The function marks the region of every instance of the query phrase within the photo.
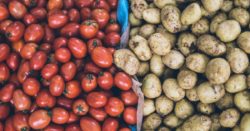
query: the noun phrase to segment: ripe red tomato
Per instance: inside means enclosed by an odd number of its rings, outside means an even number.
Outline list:
[[[0,63],[0,83],[1,83],[8,80],[10,76],[10,71],[8,67],[5,63]]]
[[[37,79],[33,78],[27,78],[24,82],[22,88],[23,86],[23,90],[27,95],[32,96],[36,96],[40,89],[40,83]]]
[[[50,12],[52,13],[48,15],[48,23],[49,27],[53,29],[57,29],[62,27],[67,23],[69,18],[68,17],[68,16],[61,11],[57,11],[57,10],[53,12]]]
[[[127,90],[129,91],[125,91],[121,92],[121,98],[125,105],[128,106],[136,105],[138,102],[138,96],[131,90]]]
[[[104,119],[107,117],[107,114],[104,110],[103,108],[90,108],[89,113],[90,115],[98,121],[100,122],[105,120]]]
[[[42,129],[49,125],[51,121],[51,117],[49,115],[48,111],[41,109],[39,110],[38,110],[32,113],[31,114],[28,121],[29,122],[29,126],[33,129],[37,130]]]
[[[85,75],[83,79],[81,81],[81,85],[82,89],[86,92],[89,92],[93,90],[97,87],[97,83],[96,76],[95,76],[92,74],[89,74]]]
[[[53,76],[57,74],[58,70],[58,65],[54,63],[49,63],[48,65],[47,63],[41,71],[41,74],[43,78],[44,79],[48,80],[52,78]]]
[[[60,37],[56,38],[53,42],[53,49],[56,50],[62,47],[66,47],[68,42],[68,39],[65,37]]]
[[[30,60],[30,68],[34,70],[39,70],[43,68],[47,60],[47,54],[43,51],[37,51],[32,57]]]
[[[120,99],[115,97],[110,97],[112,98],[109,98],[108,102],[105,107],[105,111],[108,112],[106,113],[113,117],[117,117],[118,116],[122,113],[124,109],[124,105],[122,101]]]
[[[65,63],[69,61],[71,57],[71,54],[68,48],[61,47],[61,48],[56,49],[55,54],[55,56],[56,60],[62,63]]]
[[[98,78],[97,77],[97,82],[99,87],[105,90],[110,90],[113,86],[114,81],[113,78],[112,74],[108,72],[100,72]]]
[[[47,15],[47,10],[45,8],[37,6],[37,7],[34,8],[30,10],[30,13],[34,16],[35,16],[36,19],[41,20],[45,19]],[[38,0],[41,1],[43,0]]]
[[[82,116],[88,113],[89,109],[89,107],[86,102],[82,99],[78,99],[74,101],[72,108],[73,112],[78,115]]]
[[[79,7],[80,8],[85,7],[87,7],[91,6],[94,1],[95,0],[75,0],[75,5]]]
[[[133,125],[137,123],[137,112],[136,108],[132,107],[128,107],[126,108],[125,109],[123,115],[123,117],[124,121],[128,124]]]
[[[92,118],[90,117],[82,117],[80,121],[80,126],[83,131],[101,131],[101,128],[98,122]]]
[[[44,89],[45,90],[41,90],[38,94],[36,98],[36,103],[39,107],[44,108],[51,108],[55,106],[56,102],[56,98],[50,94],[50,92],[48,90]]]
[[[131,129],[126,127],[122,127],[124,128],[120,128],[119,131],[131,131]]]
[[[52,109],[52,122],[56,123],[57,124],[64,124],[68,121],[69,117],[69,115],[68,111],[63,108],[59,107],[56,107]]]
[[[24,5],[19,1],[10,1],[9,6],[8,6],[10,14],[16,19],[20,19],[24,17],[24,16],[27,12],[27,10],[25,6],[26,5]]]
[[[9,117],[6,121],[4,127],[4,131],[16,131],[13,124],[13,117]]]
[[[118,23],[114,22],[114,20],[111,20],[110,25],[109,23],[105,29],[105,33],[108,34],[108,33],[115,32],[119,33],[120,31],[120,27]]]
[[[29,128],[28,121],[28,117],[30,117],[26,114],[19,112],[17,112],[13,117],[13,124],[14,128],[18,131],[24,131],[28,130],[26,131],[30,130]]]
[[[90,61],[86,63],[84,67],[84,72],[87,73],[92,73],[97,75],[98,73],[102,71],[103,70],[91,61]]]
[[[120,43],[120,34],[116,32],[111,32],[107,34],[104,40],[106,45],[109,46],[115,47],[116,46]]]
[[[99,29],[99,27],[98,23],[94,20],[85,20],[80,26],[80,32],[81,36],[85,39],[89,39],[95,37]]]
[[[63,0],[49,0],[47,4],[47,9],[49,10],[53,10],[57,9],[60,10],[63,6]]]
[[[1,62],[7,59],[10,53],[10,48],[7,44],[3,43],[1,44],[0,45],[0,53],[1,51],[0,56],[0,62]]]
[[[6,62],[8,66],[11,70],[16,71],[18,67],[20,62],[20,58],[18,54],[15,52],[11,52],[13,53],[10,53],[8,58],[7,58]]]
[[[23,22],[27,25],[29,25],[37,23],[37,18],[33,15],[29,13],[25,14],[23,18]]]
[[[0,4],[0,21],[2,21],[8,18],[9,17],[9,13],[8,9],[5,4],[1,3]]]
[[[67,97],[59,96],[61,97],[57,97],[57,102],[56,100],[57,105],[64,108],[68,110],[72,109],[73,99],[65,98]]]
[[[70,22],[74,22],[79,23],[80,19],[81,15],[80,17],[80,11],[79,13],[78,9],[73,8],[69,10],[68,13],[69,20]],[[79,31],[78,30],[78,32],[79,32]]]
[[[114,81],[115,86],[122,90],[126,91],[127,90],[131,89],[132,85],[132,80],[130,76],[123,72],[119,72],[115,74]]]
[[[2,122],[0,122],[0,131],[4,131],[4,126]]]
[[[26,29],[24,34],[24,38],[26,42],[33,42],[37,43],[42,40],[42,39],[44,35],[44,31],[43,27],[39,24],[33,24],[29,25]]]
[[[35,43],[29,43],[25,44],[22,48],[20,52],[21,57],[25,59],[31,59],[34,54],[35,54],[38,47],[39,46]]]
[[[42,130],[47,131],[64,131],[64,130],[63,126],[54,124],[51,124],[49,125],[45,128]]]
[[[20,83],[23,83],[25,80],[25,78],[26,80],[29,75],[31,71],[30,65],[28,61],[25,61],[22,63],[21,64],[19,67],[17,74],[17,78]],[[0,77],[1,79],[1,75]]]
[[[52,45],[49,43],[42,43],[39,48],[40,50],[46,52],[44,53],[49,54],[52,50]]]
[[[65,97],[72,99],[78,97],[80,95],[81,91],[80,83],[78,81],[74,80],[72,81],[70,81],[66,83],[66,86],[64,92]]]
[[[4,102],[8,102],[12,99],[15,88],[16,88],[14,83],[9,83],[7,84],[0,89],[0,101]]]
[[[10,108],[9,105],[5,104],[0,104],[0,120],[4,120],[8,117],[10,112]]]
[[[113,9],[117,8],[118,0],[107,0],[111,8]]]
[[[92,38],[94,39],[91,39],[87,42],[88,52],[90,55],[91,53],[95,47],[100,46],[102,46],[102,41],[101,40],[97,38]]]
[[[73,111],[69,112],[69,119],[67,123],[73,123],[79,121],[80,117],[73,112],[71,112]]]
[[[55,96],[59,96],[62,95],[63,92],[65,87],[65,83],[62,76],[58,75],[54,75],[56,76],[53,76],[50,82],[49,90],[51,94],[51,95]]]
[[[106,0],[97,0],[99,1],[94,1],[93,5],[92,3],[92,8],[95,8],[104,9],[109,12],[110,12],[110,7]]]
[[[105,35],[103,31],[98,31],[97,36],[96,34],[96,38],[103,40],[105,37]]]
[[[86,20],[91,18],[91,9],[87,7],[83,7],[85,8],[81,8],[80,13],[82,20]]]
[[[119,122],[114,118],[107,118],[104,122],[102,127],[102,131],[117,131],[119,127]]]
[[[77,124],[70,124],[66,126],[65,131],[82,131],[79,125]]]
[[[6,29],[6,30],[5,34],[9,41],[14,42],[16,42],[21,39],[24,33],[25,28],[24,24],[18,21],[11,23]]]
[[[103,68],[107,68],[111,66],[112,66],[113,58],[112,54],[106,49],[108,48],[102,47],[97,47],[92,51],[91,56],[91,58],[94,63],[98,66]]]
[[[55,34],[54,34],[52,29],[46,24],[45,26],[44,24],[44,32],[45,30],[44,39],[43,37],[44,42],[47,42],[52,43],[53,42],[55,38]]]
[[[92,18],[97,21],[98,25],[99,25],[100,29],[102,29],[108,24],[110,17],[108,11],[104,9],[94,9],[92,12]]]
[[[85,43],[81,40],[77,38],[70,38],[68,42],[68,46],[73,56],[78,59],[81,59],[85,57],[87,53],[87,47]]]
[[[22,111],[29,110],[31,106],[31,102],[30,97],[25,94],[21,89],[16,89],[13,94],[13,100],[12,98],[13,102],[14,105],[16,110],[18,111]]]
[[[62,65],[60,69],[60,72],[65,81],[69,81],[73,79],[75,77],[76,73],[77,69],[76,71],[76,67],[75,63],[74,63],[70,61],[71,62],[68,62]]]
[[[79,34],[79,30],[80,26],[78,23],[73,22],[66,24],[60,31],[60,33],[62,36],[69,37],[77,36]]]
[[[88,105],[94,108],[100,108],[105,106],[107,102],[108,99],[107,98],[103,93],[99,92],[92,92],[88,94],[87,97],[87,101]]]

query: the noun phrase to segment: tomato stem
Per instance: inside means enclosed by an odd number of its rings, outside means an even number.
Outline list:
[[[24,127],[20,129],[22,130],[20,131],[28,131],[28,127]]]
[[[103,76],[104,74],[105,73],[101,71],[99,74],[99,76]]]

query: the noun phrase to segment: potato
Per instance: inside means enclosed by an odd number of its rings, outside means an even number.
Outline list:
[[[154,0],[154,4],[159,8],[161,9],[162,8],[166,5],[171,4],[171,5],[175,5],[176,3],[176,1],[174,0]]]
[[[201,6],[201,10],[202,16],[210,18],[214,16],[216,13],[217,12],[210,12],[206,10],[203,6]]]
[[[146,39],[139,35],[137,35],[133,37],[129,40],[129,46],[130,48],[136,55],[141,61],[148,61],[152,56],[152,54],[148,45],[148,43]]]
[[[225,12],[229,12],[233,7],[233,1],[231,0],[224,0],[223,5],[222,4],[221,10]]]
[[[194,34],[197,35],[201,35],[209,32],[209,21],[205,18],[203,18],[201,19],[192,25],[191,29]]]
[[[158,114],[154,113],[146,117],[144,121],[143,122],[143,126],[142,124],[143,129],[150,129],[154,130],[160,126],[162,122],[162,120],[160,116]]]
[[[138,35],[140,28],[138,27],[133,27],[135,28],[131,28],[130,31],[130,37],[134,37],[132,36]]]
[[[181,23],[184,25],[190,25],[196,23],[202,16],[200,5],[197,3],[193,3],[189,5],[183,10],[183,11],[181,15]]]
[[[209,62],[209,58],[205,55],[200,53],[193,53],[195,54],[190,54],[186,59],[186,66],[191,70],[198,73],[204,73],[206,69],[207,63]]]
[[[205,53],[206,54],[212,56],[218,56],[222,55],[226,52],[226,48],[225,44],[220,41],[215,37],[211,35],[207,34],[200,36],[197,41],[197,45],[198,49]]]
[[[239,24],[243,27],[247,26],[249,22],[249,16],[250,18],[248,11],[246,9],[242,8],[238,7],[240,8],[235,8],[231,10],[229,14],[229,18],[233,19],[239,22]]]
[[[231,130],[234,131],[241,131],[239,126],[238,125],[236,126]]]
[[[151,8],[156,8],[156,5],[154,3],[150,3],[148,7]]]
[[[250,75],[248,75],[247,78],[247,86],[250,87]]]
[[[240,131],[249,131],[250,129],[250,113],[246,113],[246,115],[245,113],[241,120],[240,125]]]
[[[155,33],[155,25],[151,24],[145,24],[142,26],[141,27],[139,31],[139,35],[140,35],[145,38],[147,38],[154,33]]]
[[[180,17],[180,11],[176,6],[172,5],[166,5],[161,11],[161,21],[164,27],[171,33],[176,33],[180,31],[181,31],[181,25],[182,27]]]
[[[160,22],[160,10],[156,8],[147,8],[149,9],[145,9],[143,12],[143,18],[147,23],[154,24],[159,24]]]
[[[216,102],[224,96],[225,92],[224,86],[222,85],[212,85],[212,84],[208,82],[204,82],[198,86],[197,89],[197,93],[199,98],[201,102],[207,104]]]
[[[178,83],[176,79],[168,78],[170,79],[166,79],[164,82],[162,88],[163,86],[163,91],[167,97],[174,101],[179,101],[185,97],[185,90],[181,88],[178,84]]]
[[[170,129],[166,127],[161,127],[157,130],[160,131],[170,131]]]
[[[234,105],[234,100],[232,99],[234,99],[232,94],[228,93],[225,93],[225,94],[220,100],[216,102],[216,106],[221,110],[222,110],[233,107]]]
[[[165,69],[165,66],[162,61],[161,57],[155,54],[154,54],[152,58],[150,60],[150,71],[155,74],[155,75],[160,76],[162,75]]]
[[[234,40],[238,37],[241,32],[241,28],[239,22],[238,22],[235,20],[226,20],[222,22],[218,25],[218,26],[216,30],[216,34],[218,38],[219,37],[221,41],[226,42],[230,42]]]
[[[204,104],[206,103],[199,102],[197,106],[197,110],[202,113],[204,114],[209,115],[215,111],[215,109],[214,104]]]
[[[239,92],[235,95],[234,100],[234,102],[237,108],[242,112],[249,112],[250,110],[250,92],[246,91],[241,91],[243,92]]]
[[[156,30],[157,33],[161,33],[166,39],[168,39],[171,45],[171,47],[175,47],[174,46],[176,42],[176,35],[173,34],[168,32],[165,28],[166,27],[164,27],[162,25],[158,26],[158,28]]]
[[[144,10],[148,8],[148,5],[146,1],[144,0],[132,0],[131,4],[131,8],[132,12],[137,19],[142,19],[142,15]]]
[[[234,0],[234,5],[239,7],[248,8],[249,8],[250,4],[250,1],[248,0]]]
[[[180,125],[182,124],[183,120],[182,120],[179,118],[173,113],[172,113],[168,115],[164,118],[163,122],[164,124],[165,125],[171,128],[175,128]]]
[[[149,99],[145,99],[144,102],[143,112],[143,116],[147,116],[154,112],[155,112],[155,105],[153,100]]]
[[[145,97],[150,98],[156,98],[160,96],[162,92],[162,90],[161,83],[159,79],[156,75],[152,74],[147,74],[149,75],[146,75],[142,82],[142,92],[143,92]]]
[[[163,56],[169,53],[171,49],[171,45],[169,40],[160,33],[156,33],[152,34],[149,38],[148,43],[149,41],[149,45],[154,54],[156,54],[162,56]]]
[[[241,74],[235,74],[231,76],[230,76],[229,80],[225,83],[225,88],[227,92],[231,93],[235,93],[245,90],[247,88],[246,77],[245,75]]]
[[[193,88],[196,84],[197,80],[197,74],[195,72],[185,69],[186,70],[181,70],[177,76],[177,80],[180,87],[184,89],[189,89]]]
[[[196,44],[196,40],[197,40],[196,36],[191,33],[185,32],[183,34],[182,32],[178,38],[178,40],[177,45],[179,50],[186,56],[195,51]]]
[[[131,26],[140,26],[142,22],[140,19],[136,18],[134,14],[132,13],[130,13],[129,16],[129,22]]]
[[[141,62],[138,70],[136,75],[140,77],[144,76],[149,72],[150,68],[149,63],[147,62]]]
[[[239,112],[235,109],[233,108],[229,108],[231,109],[228,109],[224,111],[220,114],[219,119],[220,124],[224,127],[230,128],[234,127],[237,123],[240,117],[240,116]]]
[[[249,60],[247,54],[245,52],[238,48],[232,48],[227,52],[227,56],[226,57],[232,70],[232,72],[237,73],[242,73],[246,70],[249,65]]]
[[[212,21],[210,23],[210,31],[211,33],[215,33],[217,29],[219,24],[227,19],[227,15],[224,13],[221,13],[217,14],[217,15],[213,17]]]
[[[202,3],[205,9],[210,12],[215,12],[219,10],[222,6],[223,4],[223,0],[201,0]]]
[[[231,72],[229,63],[224,59],[222,58],[213,58],[215,59],[210,60],[208,64],[207,63],[207,67],[205,73],[205,74],[207,78],[211,84],[222,84],[224,83],[229,79],[230,75]]]
[[[188,100],[192,102],[200,101],[199,100],[199,98],[197,92],[197,87],[195,87],[191,89],[185,90],[187,92],[185,93]]]
[[[164,95],[163,95],[159,97],[158,97],[155,102],[156,107],[156,111],[160,116],[164,116],[168,114],[173,110],[174,106],[174,105],[173,101],[169,99]]]
[[[237,41],[238,46],[247,53],[250,54],[250,32],[248,31],[244,31],[246,32],[241,33],[238,38]]]
[[[204,115],[193,115],[193,116],[187,119],[183,124],[181,128],[181,131],[209,131],[209,130],[211,126],[212,122],[210,118]]]
[[[177,117],[181,119],[185,119],[192,115],[194,113],[194,109],[192,105],[188,100],[184,99],[183,99],[179,101],[178,101],[175,106],[174,111]]]
[[[221,127],[220,123],[219,122],[219,115],[217,114],[212,114],[214,115],[210,115],[212,116],[210,117],[212,122],[211,127],[209,131],[220,131]]]
[[[120,68],[128,74],[131,75],[135,75],[139,69],[140,65],[140,62],[139,61],[136,57],[130,50],[126,49],[118,49],[120,50],[116,50],[114,54],[114,62],[118,68]]]
[[[182,67],[185,61],[185,58],[184,57],[179,51],[175,50],[171,50],[169,53],[162,57],[162,60],[165,65],[172,69],[178,69]]]

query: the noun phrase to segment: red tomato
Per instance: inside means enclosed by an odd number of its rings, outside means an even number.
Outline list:
[[[5,32],[6,31],[6,29],[10,24],[14,22],[11,20],[8,19],[7,20],[4,20],[0,22],[0,30],[1,32]],[[2,13],[2,12],[0,11]],[[2,17],[0,16],[0,17]],[[0,7],[1,8],[1,7]],[[1,10],[1,9],[0,10]],[[1,14],[0,14],[1,15]]]
[[[63,6],[63,0],[49,0],[47,4],[47,8],[48,10],[52,10],[59,9],[60,10]]]
[[[44,53],[49,54],[50,53],[52,49],[52,45],[49,43],[42,43],[39,48],[40,50],[46,52]]]
[[[75,77],[77,69],[76,71],[76,66],[73,62],[69,61],[71,62],[68,62],[62,65],[60,71],[61,74],[65,81],[69,81],[73,79]]]
[[[8,45],[4,43],[0,44],[0,53],[1,51],[0,56],[0,62],[2,62],[7,59],[10,53],[10,49]]]
[[[100,46],[102,46],[102,41],[100,39],[96,38],[92,39],[90,39],[87,43],[88,49],[88,53],[91,54],[91,53],[95,47]]]
[[[13,124],[13,117],[9,117],[6,121],[4,127],[4,131],[16,131]]]
[[[30,60],[30,68],[34,70],[39,70],[43,68],[47,60],[47,54],[43,51],[37,51],[32,57]]]
[[[112,66],[113,58],[112,54],[106,49],[108,48],[102,47],[97,47],[92,51],[91,56],[91,58],[94,63],[98,66],[103,68],[107,68],[111,66]]]
[[[38,0],[21,0],[25,6],[29,7],[33,7],[37,5],[36,4],[38,3]]]
[[[105,36],[104,32],[100,31],[99,30],[96,36],[96,38],[103,40],[105,37]]]
[[[69,20],[70,22],[74,22],[79,23],[80,19],[80,14],[78,9],[73,8],[69,10],[68,13]]]
[[[97,87],[97,82],[96,77],[92,74],[87,74],[81,81],[81,85],[82,89],[86,92],[89,92],[93,90]]]
[[[79,116],[75,114],[75,113],[71,111],[70,113],[69,111],[69,119],[67,123],[73,123],[79,121]]]
[[[24,81],[23,86],[23,90],[27,95],[32,96],[36,96],[40,89],[40,84],[38,80],[34,78],[28,78]]]
[[[137,112],[136,108],[132,107],[128,107],[126,108],[125,109],[123,115],[123,117],[124,121],[128,124],[133,125],[137,123]]]
[[[38,47],[39,46],[35,43],[29,43],[25,44],[22,48],[20,52],[21,57],[25,59],[31,59],[34,54],[35,54]]]
[[[117,67],[115,65],[112,65],[111,67],[106,70],[111,73],[113,76],[117,71],[118,70]]]
[[[62,107],[68,110],[72,109],[73,100],[62,96],[58,97],[57,96],[57,101],[56,101],[58,106]]]
[[[17,52],[20,53],[20,52],[24,45],[24,41],[21,39],[19,40],[18,40],[14,42],[11,43],[12,49]]]
[[[10,5],[8,6],[10,14],[16,19],[20,19],[24,17],[24,16],[27,12],[27,10],[25,6],[26,5],[24,5],[19,1],[12,1],[8,4]]]
[[[5,4],[1,3],[0,4],[0,21],[2,21],[8,18],[9,17],[9,13],[8,9]]]
[[[88,113],[89,109],[89,107],[86,102],[82,99],[78,99],[74,101],[72,108],[73,112],[78,115],[82,116]]]
[[[6,104],[0,104],[0,120],[5,120],[8,116],[10,112],[10,107]]]
[[[4,131],[4,126],[2,122],[0,122],[0,131]]]
[[[80,121],[80,125],[82,130],[85,131],[101,131],[101,128],[98,122],[92,118],[90,117],[82,117]]]
[[[38,94],[36,98],[36,103],[39,107],[46,108],[50,108],[54,107],[56,103],[56,99],[55,97],[51,95],[49,91],[44,89],[45,90],[41,90]]]
[[[122,101],[119,99],[115,97],[110,97],[112,98],[109,98],[108,102],[105,107],[105,111],[108,112],[106,113],[113,117],[117,117],[118,116],[122,113],[124,109],[124,105]]]
[[[104,122],[102,126],[102,131],[117,131],[119,127],[119,122],[114,118],[107,118]]]
[[[108,72],[100,72],[98,78],[97,77],[97,82],[100,88],[104,89],[105,90],[109,90],[113,87],[113,83],[114,83],[112,74]]]
[[[60,30],[60,34],[63,36],[68,37],[77,36],[79,34],[79,30],[80,26],[78,23],[72,22],[67,24]]]
[[[62,95],[63,92],[65,87],[65,83],[62,76],[58,75],[56,75],[53,77],[52,78],[50,82],[49,90],[51,94],[51,95],[55,96],[59,96]]]
[[[15,88],[15,84],[11,83],[9,83],[5,85],[0,89],[0,101],[4,102],[8,102],[12,99]]]
[[[92,8],[97,8],[104,9],[109,12],[110,12],[110,7],[106,0],[98,0],[94,2],[92,6]]]
[[[120,32],[120,28],[119,24],[114,22],[114,20],[111,20],[110,25],[109,23],[105,29],[105,33],[107,34],[111,32],[114,32],[119,33]]]
[[[95,0],[75,0],[75,5],[80,8],[84,7],[88,7],[91,6],[94,1]]]
[[[86,20],[91,18],[91,9],[86,7],[82,8],[81,7],[80,13],[82,20]]]
[[[13,122],[14,128],[18,131],[24,131],[28,130],[26,131],[30,130],[29,128],[28,121],[28,117],[30,117],[26,114],[19,112],[17,112],[13,117]]]
[[[115,48],[111,47],[107,48],[107,50],[113,55],[116,50]]]
[[[30,12],[31,14],[35,16],[36,19],[41,20],[42,20],[47,17],[47,12],[45,8],[40,7],[37,7],[33,8]],[[43,0],[38,0],[41,1]]]
[[[57,124],[64,124],[68,121],[69,117],[69,115],[68,111],[63,108],[59,107],[56,107],[52,109],[52,122],[56,123]]]
[[[24,24],[18,21],[11,23],[6,29],[6,30],[5,34],[9,41],[14,42],[16,42],[21,39],[24,33],[25,28]]]
[[[124,128],[120,128],[119,131],[131,131],[131,129],[130,128],[122,127]]]
[[[23,83],[25,80],[29,75],[31,71],[30,65],[28,61],[25,61],[22,63],[21,64],[19,67],[17,74],[17,78],[20,83]]]
[[[43,27],[39,24],[33,24],[29,25],[26,29],[24,34],[24,38],[26,42],[33,42],[37,43],[42,40],[42,39],[44,35],[44,31]]]
[[[21,89],[16,89],[13,94],[13,98],[12,101],[13,99],[13,103],[14,105],[16,110],[19,111],[29,110],[31,106],[31,102],[30,97],[25,94]]]
[[[74,80],[72,81],[70,81],[66,83],[66,86],[64,92],[65,97],[72,99],[78,97],[80,95],[81,91],[80,83],[78,81]]]
[[[103,93],[99,92],[92,92],[88,94],[87,97],[87,101],[88,105],[94,108],[100,108],[105,106],[107,102],[108,99],[107,98]]]
[[[68,21],[68,16],[66,15],[61,11],[57,11],[55,12],[51,13],[53,14],[48,15],[48,23],[49,27],[53,29],[57,29],[63,27]]]
[[[58,48],[55,52],[55,56],[56,60],[62,63],[65,63],[69,61],[71,57],[71,54],[68,48],[60,47],[62,48]]]
[[[132,80],[130,76],[123,72],[119,72],[115,74],[114,81],[115,86],[122,90],[126,91],[127,90],[131,89],[132,85]]]
[[[79,125],[77,124],[70,124],[66,126],[65,131],[82,131]]]
[[[94,20],[85,20],[80,26],[80,32],[81,36],[85,39],[89,39],[95,37],[99,29],[99,27],[98,23]]]
[[[99,25],[100,29],[102,29],[108,24],[110,17],[108,11],[104,9],[94,9],[92,12],[92,18],[97,21],[98,25]]]
[[[55,36],[52,29],[46,24],[45,26],[44,24],[44,30],[45,34],[44,32],[44,39],[43,37],[44,42],[47,42],[52,43],[54,41],[55,37]]]
[[[117,8],[118,0],[107,0],[109,4],[112,9],[116,9]]]
[[[23,18],[23,22],[27,25],[29,25],[37,23],[37,20],[35,16],[29,13],[25,14]]]
[[[106,45],[109,46],[115,47],[116,46],[120,43],[120,34],[116,32],[111,32],[107,34],[104,40]]]
[[[9,68],[14,71],[18,68],[20,62],[20,58],[18,54],[16,52],[12,52],[12,54],[11,52],[9,56],[6,61],[6,62]]]
[[[52,78],[53,76],[57,74],[58,70],[58,65],[53,63],[48,63],[50,64],[45,65],[43,69],[41,70],[41,74],[43,78],[44,79],[48,80]]]
[[[63,5],[65,9],[71,9],[74,5],[74,0],[63,0]]]
[[[81,40],[77,38],[70,38],[68,42],[68,46],[73,56],[78,59],[81,59],[85,57],[87,53],[87,48],[85,43]]]
[[[8,80],[10,76],[10,71],[8,67],[5,63],[0,63],[0,83],[1,83]]]
[[[60,37],[56,38],[53,42],[53,49],[56,50],[62,47],[66,47],[68,42],[68,39],[65,37]]]
[[[92,73],[97,75],[98,73],[102,71],[103,70],[91,61],[90,61],[88,62],[87,62],[84,68],[84,72],[87,73]]]
[[[38,110],[32,113],[31,114],[28,121],[29,122],[29,126],[33,129],[37,130],[42,129],[49,125],[49,124],[51,121],[51,117],[50,117],[48,112],[45,110],[41,109],[39,110]]]
[[[112,11],[110,15],[111,18],[109,18],[116,22],[117,20],[117,12],[116,11]]]
[[[63,126],[59,125],[51,124],[47,126],[44,130],[45,131],[64,131],[64,130]]]
[[[98,121],[100,122],[105,120],[104,119],[107,117],[107,114],[104,110],[103,108],[97,108],[99,109],[94,108],[90,108],[89,113],[90,115]]]
[[[128,106],[136,105],[138,102],[138,96],[131,90],[127,90],[129,91],[125,91],[121,92],[121,98],[125,105]]]

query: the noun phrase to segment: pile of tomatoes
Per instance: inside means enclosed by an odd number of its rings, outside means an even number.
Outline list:
[[[128,125],[136,125],[136,107],[138,99],[136,95],[132,90],[132,77],[118,70],[113,63],[113,55],[115,48],[120,42],[120,28],[117,22],[116,17],[117,0],[4,0],[0,2],[0,131],[26,131],[33,130],[56,131],[117,131],[129,131]]]

